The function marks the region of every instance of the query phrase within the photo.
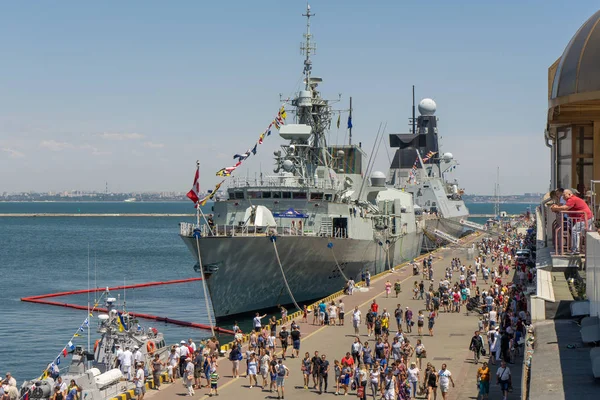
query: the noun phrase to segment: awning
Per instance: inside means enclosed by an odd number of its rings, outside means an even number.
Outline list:
[[[293,209],[294,208],[289,208],[289,209],[283,212],[274,212],[273,215],[276,218],[308,218],[308,216]]]

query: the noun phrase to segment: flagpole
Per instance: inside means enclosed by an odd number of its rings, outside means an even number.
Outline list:
[[[200,228],[200,214],[201,210],[200,209],[200,205],[199,203],[200,202],[196,203],[196,215],[197,227]],[[198,178],[199,176],[199,171],[200,165],[199,160],[196,161],[197,170]],[[197,184],[197,188],[199,188],[199,184]],[[199,194],[198,192],[197,196]]]
[[[349,121],[351,122],[352,120],[352,110],[353,112],[352,103],[352,98],[350,95],[349,102],[350,107],[349,110]],[[352,145],[352,123],[351,123],[348,128],[349,130],[349,145]]]
[[[87,313],[86,318],[88,318],[90,313],[90,245],[88,241],[88,294],[87,309]],[[89,354],[90,350],[90,333],[89,322],[87,325],[87,351]],[[88,362],[86,358],[86,366],[89,367],[89,360]]]

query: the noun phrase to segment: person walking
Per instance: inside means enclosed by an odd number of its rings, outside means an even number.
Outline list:
[[[507,400],[509,389],[512,385],[512,375],[510,370],[506,363],[506,361],[502,360],[501,365],[496,372],[497,383],[500,387],[503,394],[503,400]]]
[[[474,363],[477,364],[481,355],[481,352],[484,346],[483,341],[478,331],[477,330],[471,340],[469,348],[473,353],[474,359]]]
[[[389,294],[391,293],[392,284],[389,279],[385,282],[385,286],[386,298],[389,298]]]
[[[156,390],[160,390],[161,383],[160,376],[162,372],[162,368],[164,367],[165,363],[160,360],[160,356],[159,354],[155,354],[154,358],[151,365],[152,369],[152,375],[154,384],[156,388]]]
[[[384,379],[382,387],[382,398],[385,400],[396,400],[396,388],[397,384],[396,382],[396,378],[393,374],[393,371],[390,369]]]
[[[478,400],[487,400],[489,395],[490,374],[490,370],[487,362],[483,362],[483,366],[478,369],[477,374],[477,380],[479,388]]]
[[[397,330],[400,331],[402,324],[403,311],[401,305],[402,304],[397,304],[397,307],[394,312],[395,317],[397,325]]]
[[[434,366],[430,363],[428,363],[426,368],[425,375],[424,385],[426,390],[427,396],[427,400],[437,400],[437,374]]]
[[[427,357],[427,355],[425,347],[422,343],[421,339],[417,339],[417,342],[415,348],[415,353],[417,361],[418,367],[420,370],[422,367],[422,359]]]
[[[311,371],[312,363],[311,361],[309,352],[306,352],[304,357],[302,361],[301,368],[303,375],[304,385],[304,389],[308,389],[309,381],[311,375]]]
[[[361,312],[358,307],[359,306],[356,306],[353,312],[353,318],[352,316],[354,330],[356,336],[359,336],[359,328],[361,321]]]
[[[193,386],[194,384],[194,371],[195,367],[191,357],[187,357],[184,361],[185,361],[184,373],[183,378],[184,384],[188,391],[188,396],[193,396],[195,393]]]
[[[445,363],[441,365],[441,369],[438,373],[438,385],[442,394],[442,399],[447,400],[447,398],[450,382],[453,388],[456,386],[453,380],[451,372],[447,369],[447,365]]]
[[[408,376],[408,380],[410,387],[410,395],[413,399],[417,397],[418,382],[419,380],[420,370],[417,366],[415,361],[414,363],[414,361],[410,363],[410,366],[407,371]]]
[[[135,393],[137,397],[137,400],[143,400],[144,396],[146,392],[144,366],[144,361],[138,363],[138,368],[136,372],[135,378],[133,379],[135,384]]]
[[[437,315],[437,313],[435,310],[431,310],[428,316],[428,325],[429,335],[432,336],[433,336],[433,328],[435,324],[435,319]]]
[[[327,393],[328,379],[328,375],[330,366],[325,354],[324,353],[321,357],[321,361],[319,365],[319,394],[326,393]]]
[[[289,369],[283,364],[283,360],[281,358],[278,362],[277,371],[277,375],[276,379],[278,399],[284,399],[284,390],[285,378],[289,376]]]
[[[398,278],[394,284],[394,289],[396,296],[397,299],[401,290],[401,282]]]
[[[406,308],[405,315],[405,319],[407,331],[407,333],[412,333],[412,327],[414,323],[412,320],[413,314],[413,312],[409,309],[408,305]]]

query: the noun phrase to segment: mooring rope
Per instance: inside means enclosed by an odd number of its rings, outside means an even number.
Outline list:
[[[271,242],[272,241],[275,253],[283,278],[286,287],[289,295],[293,303],[298,310],[302,310],[302,309],[297,303],[290,288],[286,277],[283,268],[278,252],[278,250],[276,244],[276,237],[277,236],[273,235],[270,238]]]
[[[202,277],[202,283],[205,301],[206,308],[212,335],[213,337],[215,336],[214,327],[212,320],[211,312],[209,304],[207,287],[206,285],[202,262],[201,257],[199,242],[199,236],[196,236],[197,248],[198,257],[201,277]]]
[[[331,242],[329,242],[327,246],[331,251],[337,267],[339,271],[347,283],[348,279],[349,280],[342,270],[335,255],[335,253],[333,249],[333,243]]]

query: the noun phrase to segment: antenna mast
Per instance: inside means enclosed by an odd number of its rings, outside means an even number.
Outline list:
[[[311,41],[312,36],[310,32],[310,17],[316,15],[310,12],[310,6],[311,5],[307,4],[307,9],[306,14],[301,14],[307,18],[306,33],[304,34],[305,42],[301,44],[301,51],[306,55],[304,63],[305,87],[308,91],[310,88],[310,76],[312,68],[312,61],[310,60],[310,56],[311,52],[315,54],[316,46],[313,42],[312,44]]]
[[[500,210],[499,203],[500,199],[499,178],[499,167],[497,167],[497,175],[496,180],[495,195],[496,195],[494,212],[497,219],[500,217]]]
[[[415,106],[415,87],[413,84],[412,89],[412,133],[413,135],[416,134],[416,125]]]

